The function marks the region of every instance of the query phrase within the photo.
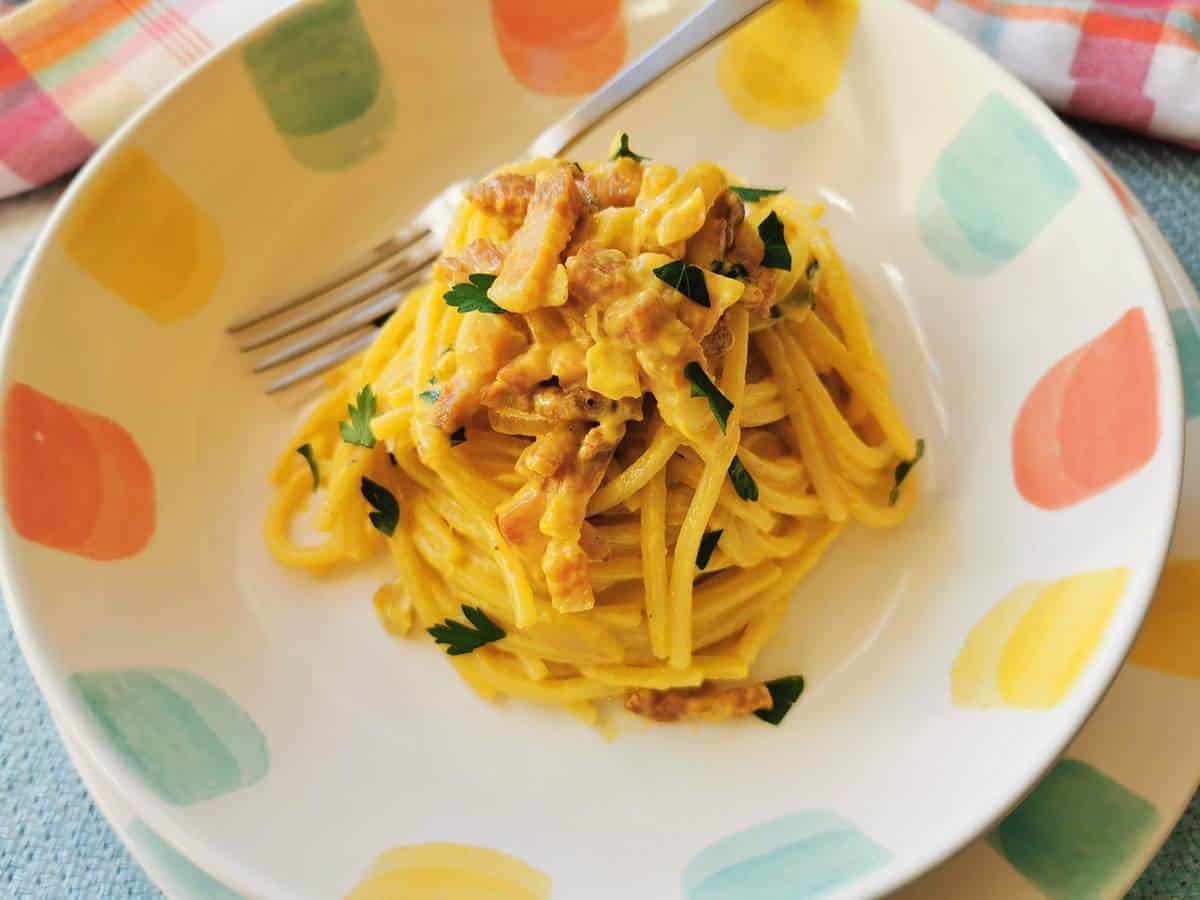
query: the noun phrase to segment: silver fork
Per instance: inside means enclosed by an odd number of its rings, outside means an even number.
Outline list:
[[[227,331],[243,340],[239,347],[242,352],[271,349],[252,369],[258,374],[306,357],[300,365],[267,386],[267,393],[280,391],[332,367],[368,346],[375,336],[374,324],[394,310],[408,291],[426,278],[439,252],[455,210],[474,178],[452,183],[430,201],[409,224],[334,277],[310,291],[229,325]],[[559,156],[593,130],[602,120],[666,74],[713,43],[772,0],[712,0],[564,117],[537,136],[522,154],[524,159]]]

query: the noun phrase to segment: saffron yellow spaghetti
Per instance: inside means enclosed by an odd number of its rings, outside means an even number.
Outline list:
[[[622,134],[609,160],[581,164],[546,159],[504,167],[467,192],[430,283],[413,291],[367,350],[330,375],[327,392],[285,449],[272,475],[278,491],[265,525],[266,541],[280,562],[318,572],[389,550],[399,575],[375,594],[375,606],[388,632],[402,636],[418,624],[444,646],[462,677],[485,699],[505,695],[562,706],[594,721],[596,701],[622,697],[630,710],[660,721],[781,712],[778,692],[750,680],[750,667],[783,618],[790,593],[851,519],[873,527],[891,527],[906,517],[915,496],[907,474],[921,452],[889,394],[888,378],[838,254],[818,221],[822,211],[774,189],[748,187],[711,162],[679,170],[635,155]],[[293,533],[313,491],[312,518],[324,540],[305,545]]]

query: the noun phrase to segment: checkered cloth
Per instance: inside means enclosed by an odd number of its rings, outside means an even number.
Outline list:
[[[1116,0],[1107,3],[1072,0],[912,0],[976,45],[1018,76],[1055,108],[1073,115],[1116,124],[1200,149],[1200,0]]]
[[[74,170],[148,98],[209,54],[216,47],[285,3],[281,0],[0,0],[0,197],[15,194]]]

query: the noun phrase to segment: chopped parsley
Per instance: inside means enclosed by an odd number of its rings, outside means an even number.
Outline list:
[[[769,724],[776,725],[780,723],[803,692],[805,684],[803,677],[798,675],[782,677],[765,683],[773,702],[771,709],[755,711],[754,715]]]
[[[488,297],[487,292],[496,280],[497,276],[483,273],[474,273],[469,276],[468,282],[458,284],[442,296],[449,306],[456,308],[462,314],[473,311],[492,314],[501,314],[506,311]]]
[[[723,529],[719,529],[714,531],[706,532],[703,536],[698,549],[696,560],[696,565],[701,571],[705,570],[710,561],[719,541],[723,534]]]
[[[370,423],[376,412],[377,404],[370,384],[363,387],[352,404],[348,406],[349,421],[339,422],[340,434],[345,442],[370,449],[375,446],[376,440],[371,430]]]
[[[427,629],[428,633],[434,638],[436,643],[445,645],[447,654],[453,656],[468,654],[489,643],[504,639],[506,632],[493,622],[480,608],[464,605],[461,608],[470,625],[451,619]]]
[[[737,456],[735,456],[728,467],[728,475],[739,497],[744,500],[755,503],[759,498],[759,491],[756,482]]]
[[[388,489],[364,476],[361,480],[360,489],[363,497],[375,510],[369,514],[370,521],[380,532],[389,537],[393,537],[399,518],[399,505],[395,497]]]
[[[694,265],[688,264],[681,260],[676,260],[652,270],[653,274],[662,281],[694,302],[706,308],[710,308],[710,301],[702,269]]]
[[[304,458],[307,463],[311,473],[314,492],[319,488],[319,468],[312,447],[310,443],[306,443],[298,448],[296,452]]]
[[[790,271],[792,266],[792,257],[784,236],[784,224],[775,211],[771,211],[769,215],[758,225],[758,233],[764,245],[764,255],[761,265],[766,268],[772,268]]]
[[[440,397],[439,391],[432,389],[426,389],[418,394],[418,398],[428,403],[435,403]]]
[[[459,428],[451,434],[449,439],[450,441],[451,447],[455,447],[467,441],[465,426]]]
[[[739,279],[746,279],[750,276],[747,269],[742,263],[728,263],[722,260],[714,260],[710,266],[711,271],[719,275],[730,278]]]
[[[889,505],[895,505],[899,497],[899,491],[902,484],[912,469],[923,457],[925,450],[925,439],[918,439],[916,443],[916,453],[912,460],[904,460],[897,464],[894,476],[894,483],[889,496]]]
[[[651,158],[640,155],[632,151],[629,147],[629,138],[627,133],[621,132],[619,136],[619,145],[617,149],[610,158],[614,160],[624,157],[630,158],[637,162],[642,162]]]
[[[765,197],[777,195],[783,191],[783,189],[778,189],[758,188],[739,186],[731,186],[729,189],[739,196],[743,201],[750,202],[757,202]]]
[[[728,416],[733,411],[733,404],[711,381],[699,362],[689,362],[684,369],[684,373],[691,384],[691,397],[705,397],[720,427],[722,434],[726,432]]]

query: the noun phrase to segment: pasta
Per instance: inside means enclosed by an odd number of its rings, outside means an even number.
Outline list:
[[[473,188],[459,210],[430,284],[414,289],[368,349],[328,376],[326,393],[287,445],[272,473],[276,494],[265,524],[265,539],[280,563],[319,572],[390,550],[398,575],[373,598],[382,623],[395,636],[427,629],[447,650],[461,677],[485,699],[504,695],[551,704],[595,722],[598,702],[621,697],[630,710],[657,720],[726,718],[772,708],[775,694],[749,677],[754,660],[781,624],[792,590],[852,519],[875,528],[899,524],[915,502],[909,471],[922,452],[891,398],[888,377],[844,268],[820,220],[822,211],[778,191],[746,188],[711,162],[680,170],[633,155],[623,134],[609,160],[581,164],[545,159],[503,167]],[[299,540],[297,525],[306,516],[322,537],[316,544]]]

